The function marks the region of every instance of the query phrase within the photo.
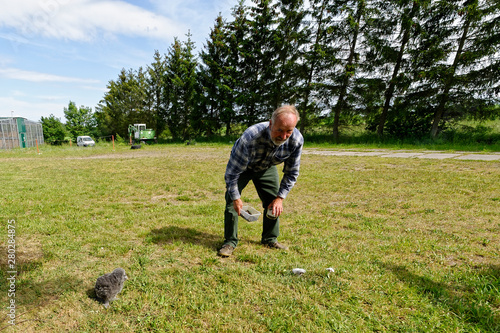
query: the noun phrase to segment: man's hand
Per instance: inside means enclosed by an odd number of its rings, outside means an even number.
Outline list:
[[[283,211],[283,201],[284,199],[280,197],[275,198],[272,203],[268,206],[268,210],[270,210],[271,211],[273,215],[277,217],[281,215]]]
[[[241,199],[237,199],[233,201],[233,206],[238,215],[239,217],[240,215],[240,213],[243,206],[243,203]]]

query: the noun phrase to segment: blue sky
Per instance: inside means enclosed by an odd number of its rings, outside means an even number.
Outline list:
[[[162,0],[130,1],[116,0],[0,0],[0,117],[17,116],[37,121],[52,114],[65,122],[64,109],[72,100],[78,106],[91,107],[93,111],[106,92],[106,86],[110,80],[116,80],[121,69],[145,67],[152,62],[155,49],[165,54],[176,36],[181,42],[187,39],[186,34],[190,31],[196,47],[196,53],[202,49],[219,12],[226,20],[231,20],[231,9],[238,4],[238,0]]]

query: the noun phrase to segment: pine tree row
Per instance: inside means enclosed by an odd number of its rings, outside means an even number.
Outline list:
[[[370,130],[382,135],[403,136],[436,136],[450,121],[470,117],[492,117],[498,115],[498,100],[500,88],[500,2],[495,0],[309,0],[306,5],[303,0],[254,0],[248,5],[243,0],[233,9],[231,20],[218,16],[201,52],[197,56],[189,33],[185,42],[176,39],[163,57],[157,50],[153,62],[144,69],[122,71],[117,79],[109,82],[108,90],[95,113],[102,133],[126,135],[128,124],[140,122],[156,129],[158,133],[168,130],[174,139],[187,139],[197,135],[230,134],[241,125],[247,125],[266,120],[274,109],[284,103],[296,104],[301,114],[300,129],[306,133],[320,124],[328,125],[334,138],[338,139],[342,123],[360,121]]]

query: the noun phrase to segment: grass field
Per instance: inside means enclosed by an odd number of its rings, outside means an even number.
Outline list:
[[[231,146],[198,144],[193,146],[175,145],[148,146],[136,151],[119,145],[114,152],[108,144],[93,148],[61,147],[42,147],[40,156],[35,149],[0,152],[2,195],[0,212],[3,234],[0,239],[0,329],[9,332],[321,332],[500,332],[500,162],[303,155],[300,180],[285,201],[280,240],[291,248],[285,252],[267,249],[260,246],[261,221],[250,223],[241,219],[239,229],[241,241],[233,256],[223,259],[215,254],[223,239],[224,172]],[[119,297],[107,310],[95,298],[93,287],[98,276],[111,271],[122,266],[130,277]],[[8,240],[15,238],[17,272],[14,298],[9,296]],[[258,196],[251,185],[243,192],[243,201],[259,208]],[[13,298],[15,302],[16,326],[10,326],[7,307]],[[15,237],[8,237],[8,221],[15,221]],[[300,277],[291,273],[292,268],[303,268],[307,272]]]

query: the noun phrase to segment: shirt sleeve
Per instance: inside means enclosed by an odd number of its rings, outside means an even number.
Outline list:
[[[278,192],[278,196],[285,199],[288,194],[295,184],[297,180],[298,174],[299,176],[300,162],[303,144],[303,140],[301,140],[298,147],[296,148],[290,156],[284,163],[283,172],[283,176],[280,184],[280,188]]]
[[[250,158],[247,145],[241,137],[235,143],[232,149],[228,163],[226,169],[225,176],[226,188],[230,197],[233,201],[239,199],[241,196],[239,192],[237,183],[239,179],[240,174],[244,172],[247,168],[249,163],[249,158]]]

